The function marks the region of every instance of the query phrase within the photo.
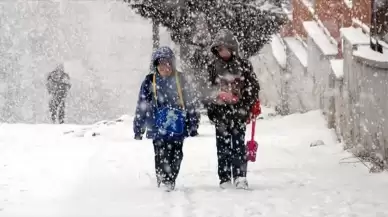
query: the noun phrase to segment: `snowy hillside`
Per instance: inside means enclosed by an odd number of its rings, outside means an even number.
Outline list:
[[[0,6],[0,53],[2,60],[0,64],[0,122],[48,123],[48,95],[45,89],[45,77],[49,71],[54,69],[57,63],[61,61],[65,61],[65,70],[71,75],[73,87],[68,98],[67,115],[67,122],[84,124],[115,117],[122,114],[133,112],[139,86],[142,79],[148,72],[149,62],[152,50],[151,31],[151,26],[148,21],[136,16],[127,5],[119,1],[99,1],[68,1],[62,12],[58,2],[48,1],[38,1],[31,4],[27,1],[1,1]],[[171,45],[168,33],[162,28],[162,39],[161,44]]]
[[[144,217],[189,216],[202,217],[206,216],[239,217],[268,216],[281,217],[309,216],[313,217],[332,216],[375,217],[388,215],[387,207],[388,203],[387,195],[388,177],[386,173],[378,174],[369,174],[368,169],[347,153],[343,151],[341,145],[337,144],[332,132],[325,127],[325,122],[317,110],[303,114],[297,114],[286,117],[272,117],[258,122],[257,138],[260,143],[257,162],[249,164],[248,180],[252,191],[222,190],[218,187],[216,150],[213,127],[204,123],[200,128],[200,137],[188,139],[184,147],[184,158],[180,175],[177,181],[177,190],[173,192],[163,192],[156,188],[154,176],[153,147],[150,140],[140,141],[133,140],[131,121],[115,124],[100,130],[101,135],[96,137],[77,137],[62,134],[67,130],[81,127],[68,125],[12,125],[6,124],[0,125],[0,216],[12,217],[21,216],[60,217],[87,216],[100,217],[111,216]],[[326,145],[310,147],[310,142],[321,139]]]

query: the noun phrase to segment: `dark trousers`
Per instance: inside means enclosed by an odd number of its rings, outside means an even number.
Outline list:
[[[183,140],[177,141],[154,140],[153,143],[154,147],[155,159],[155,169],[157,178],[161,183],[168,184],[175,184],[176,179],[179,173],[181,164],[183,157]]]
[[[216,124],[216,139],[218,162],[218,172],[219,178],[221,183],[233,180],[239,177],[246,177],[247,165],[247,161],[245,139],[246,125],[242,124],[233,126],[233,124],[228,126],[224,124]]]
[[[52,122],[55,123],[56,123],[57,119],[60,124],[64,123],[65,113],[65,97],[61,96],[53,95],[49,102],[49,109],[51,117]]]

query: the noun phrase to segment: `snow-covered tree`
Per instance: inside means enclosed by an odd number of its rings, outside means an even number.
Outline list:
[[[255,1],[219,0],[210,0],[206,1],[200,0],[153,1],[147,0],[142,1],[135,1],[130,4],[142,16],[156,21],[170,30],[173,41],[180,44],[193,44],[203,46],[203,44],[196,44],[193,37],[196,32],[195,24],[200,16],[205,19],[208,32],[213,36],[218,31],[223,28],[229,28],[235,35],[240,43],[242,53],[247,57],[252,56],[259,52],[262,47],[270,41],[272,35],[279,31],[280,27],[284,24],[286,20],[283,14],[261,9],[255,5]]]
[[[265,10],[261,7],[269,1],[247,0],[173,0],[165,1],[159,0],[147,0],[137,1],[135,0],[129,3],[140,15],[164,26],[170,31],[171,40],[180,45],[180,55],[183,71],[188,75],[188,79],[194,80],[193,85],[201,86],[206,76],[206,68],[207,62],[211,59],[209,55],[209,48],[212,38],[220,29],[227,28],[233,32],[240,44],[240,54],[247,58],[256,55],[264,45],[270,42],[273,34],[278,32],[287,19],[285,15],[279,7],[281,2],[277,0],[270,2],[272,8]],[[270,10],[274,8],[278,10]]]

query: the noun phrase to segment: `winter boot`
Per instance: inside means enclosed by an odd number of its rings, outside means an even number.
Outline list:
[[[226,182],[221,182],[220,184],[220,188],[223,189],[229,189],[233,187],[233,185],[231,181],[224,181]]]
[[[161,180],[158,176],[157,178],[157,186],[159,189],[161,184]]]
[[[248,188],[248,183],[246,177],[240,177],[236,178],[234,183],[237,190],[238,189],[242,189],[247,190]]]
[[[161,187],[164,191],[169,192],[174,190],[175,188],[175,183],[172,183],[168,182],[166,183],[162,183]]]

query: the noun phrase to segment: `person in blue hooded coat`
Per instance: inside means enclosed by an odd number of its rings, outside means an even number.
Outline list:
[[[151,73],[146,76],[141,86],[136,109],[136,113],[133,126],[136,140],[141,140],[145,132],[148,138],[153,140],[155,156],[155,168],[158,187],[162,186],[169,190],[175,189],[175,182],[180,170],[180,166],[183,158],[183,151],[182,151],[184,140],[191,135],[195,137],[198,126],[198,117],[196,113],[195,104],[192,93],[187,82],[182,74],[176,70],[175,61],[175,56],[172,50],[167,47],[160,47],[152,54]]]

